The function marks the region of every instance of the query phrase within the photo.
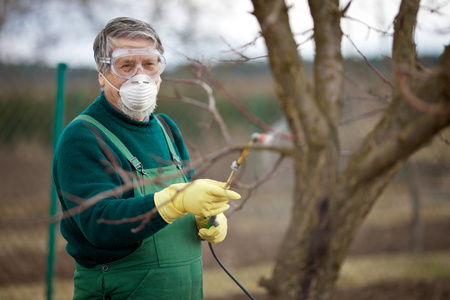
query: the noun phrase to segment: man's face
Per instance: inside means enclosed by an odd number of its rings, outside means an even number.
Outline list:
[[[117,46],[116,48],[128,48],[126,49],[140,48],[153,47],[154,41],[147,39],[133,39],[133,40],[121,38],[119,39],[115,39]],[[105,96],[110,103],[120,110],[119,101],[120,97],[119,92],[109,85],[103,77],[100,74],[98,78],[100,84],[104,89]],[[120,89],[121,85],[129,79],[122,78],[113,73],[111,68],[109,74],[103,74],[106,78],[112,85],[118,89]],[[158,76],[155,80],[159,90],[159,86],[162,80]],[[142,70],[139,68],[136,74],[143,74]]]

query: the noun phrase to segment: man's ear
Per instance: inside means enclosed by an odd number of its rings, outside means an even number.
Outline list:
[[[161,82],[162,84],[162,80],[160,76],[159,76],[157,80],[157,93],[159,93]]]
[[[106,83],[106,82],[103,76],[99,73],[98,76],[98,80],[101,87],[104,88]]]

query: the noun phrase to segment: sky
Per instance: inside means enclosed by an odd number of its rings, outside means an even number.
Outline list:
[[[129,16],[150,21],[158,31],[166,49],[165,55],[169,66],[185,61],[185,56],[207,60],[233,57],[232,48],[236,49],[254,40],[260,29],[255,17],[250,13],[254,9],[250,0],[195,0],[197,13],[187,13],[178,6],[180,0],[167,1],[169,6],[159,14],[153,15],[154,22],[149,20],[149,11],[153,10],[152,1],[140,1],[135,5],[122,5],[129,0],[110,0],[108,7],[104,7],[104,2],[93,2],[92,12],[96,17],[94,22],[87,22],[85,12],[81,12],[75,4],[55,1],[50,5],[40,8],[37,13],[23,20],[9,21],[0,35],[0,45],[8,45],[0,50],[0,59],[5,62],[33,62],[37,59],[49,65],[65,62],[74,67],[95,67],[93,59],[92,43],[97,33],[108,20],[118,16]],[[347,13],[349,17],[342,20],[341,26],[345,35],[342,42],[343,55],[347,57],[358,56],[355,46],[366,56],[370,57],[384,55],[390,56],[392,42],[393,22],[401,0],[353,0]],[[439,55],[450,40],[450,0],[422,0],[422,8],[419,13],[416,35],[417,50],[420,55]],[[290,13],[292,29],[300,46],[300,55],[306,59],[314,59],[314,43],[309,39],[313,25],[307,0],[285,0],[291,7]],[[263,42],[260,38],[253,46],[246,48],[245,54],[251,57],[265,56],[266,50]],[[180,39],[178,32],[187,29],[190,33],[186,40]],[[349,0],[343,0],[340,7],[345,7]],[[433,8],[439,12],[432,13]],[[347,36],[351,38],[352,44]]]

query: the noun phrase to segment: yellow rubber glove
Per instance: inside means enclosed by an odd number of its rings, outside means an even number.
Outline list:
[[[208,229],[207,229],[209,218],[199,217],[201,216],[195,216],[197,224],[197,228],[199,229],[199,236],[204,240],[211,243],[217,243],[222,242],[225,238],[227,234],[227,217],[222,213],[217,215],[217,220],[220,224],[218,227],[212,226]]]
[[[154,194],[154,202],[162,218],[169,224],[188,213],[203,217],[205,217],[217,215],[225,211],[229,208],[228,201],[240,199],[240,195],[233,191],[229,191],[224,189],[226,183],[207,179],[199,179],[189,183],[183,183],[173,184]]]

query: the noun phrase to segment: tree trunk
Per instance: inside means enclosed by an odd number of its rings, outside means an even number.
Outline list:
[[[267,45],[269,60],[274,77],[276,91],[291,131],[295,135],[293,157],[295,168],[295,183],[292,215],[271,278],[261,280],[261,284],[268,289],[268,299],[331,299],[340,268],[356,233],[378,197],[402,165],[405,159],[418,149],[440,130],[450,124],[450,114],[431,115],[410,105],[405,94],[436,103],[449,103],[450,64],[450,50],[446,49],[439,67],[434,70],[423,83],[418,84],[416,78],[408,73],[416,68],[415,48],[412,36],[420,0],[406,0],[402,2],[395,24],[393,59],[399,70],[397,78],[401,84],[395,86],[390,107],[357,151],[352,154],[343,170],[339,172],[339,141],[337,133],[342,102],[343,84],[343,62],[340,45],[342,34],[340,27],[341,13],[338,0],[310,0],[309,3],[314,22],[314,38],[316,47],[314,87],[307,76],[289,25],[288,9],[283,0],[252,0],[255,14],[261,26],[261,31]]]
[[[294,158],[296,183],[292,218],[278,257],[272,280],[266,280],[261,283],[269,289],[269,299],[297,299],[300,294],[305,300],[316,290],[332,290],[337,274],[336,270],[329,273],[328,268],[334,269],[334,263],[330,264],[329,257],[331,229],[332,191],[335,184],[339,153],[339,147],[336,127],[340,119],[340,111],[343,86],[343,63],[340,48],[341,35],[339,26],[340,16],[337,0],[327,2],[324,6],[319,3],[313,9],[318,19],[322,19],[320,34],[315,37],[317,45],[321,45],[315,61],[315,70],[325,69],[325,72],[316,72],[316,85],[314,89],[306,74],[290,29],[288,19],[288,10],[283,1],[254,1],[255,14],[261,24],[262,32],[268,46],[269,58],[275,80],[276,90],[293,135],[297,138],[294,143]]]

